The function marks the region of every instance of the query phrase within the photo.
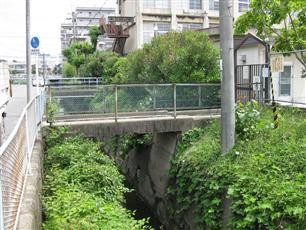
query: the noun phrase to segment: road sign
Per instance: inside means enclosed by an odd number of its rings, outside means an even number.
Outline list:
[[[275,55],[277,56],[272,56],[271,59],[271,71],[274,72],[284,72],[284,59],[283,55]]]
[[[39,41],[38,37],[32,37],[31,42],[32,49],[33,48],[35,49],[39,47]]]
[[[40,54],[40,50],[38,49],[31,49],[31,54],[34,55],[39,55]]]

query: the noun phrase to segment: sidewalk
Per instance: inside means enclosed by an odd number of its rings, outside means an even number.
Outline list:
[[[12,85],[12,90],[13,96],[9,100],[6,110],[7,116],[4,120],[5,130],[5,135],[4,139],[7,139],[10,134],[13,130],[21,114],[27,103],[27,98],[26,94],[27,88],[26,90],[26,85]],[[31,98],[36,95],[36,88],[32,87],[31,88]],[[40,88],[41,91],[44,88]]]

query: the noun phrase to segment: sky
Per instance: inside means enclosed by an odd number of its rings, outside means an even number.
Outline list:
[[[91,6],[96,7],[116,7],[116,0],[30,0],[31,8],[31,37],[36,36],[40,39],[40,52],[49,54],[59,56],[61,52],[60,33],[60,25],[64,22],[67,17],[71,17],[71,12],[77,7]],[[26,28],[25,15],[25,10],[26,0],[0,0],[0,59],[13,60],[25,60],[25,52],[26,48],[25,39]]]

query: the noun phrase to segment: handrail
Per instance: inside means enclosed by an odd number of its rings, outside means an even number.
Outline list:
[[[174,118],[176,118],[176,112],[188,108],[192,110],[197,110],[205,108],[213,108],[220,107],[220,93],[221,85],[217,83],[168,83],[164,84],[117,84],[99,85],[91,87],[87,85],[69,86],[66,85],[48,86],[50,101],[54,101],[57,105],[58,110],[55,114],[55,119],[57,115],[78,113],[82,114],[95,113],[112,113],[116,122],[118,121],[120,113],[125,112],[157,111],[165,109],[172,112]]]
[[[39,95],[35,95],[37,96],[33,97],[23,110],[19,118],[18,119],[16,124],[11,133],[8,137],[0,147],[0,157],[1,157],[3,153],[17,133],[17,132],[22,121],[24,116],[25,116],[27,110],[30,106],[36,99],[37,98],[41,96]]]
[[[30,161],[36,139],[43,114],[44,98],[43,94],[41,93],[30,100],[23,110],[13,130],[0,148],[0,229],[16,229],[18,224],[18,220],[20,213],[22,199],[24,194],[27,177],[27,173],[30,173],[31,169]]]

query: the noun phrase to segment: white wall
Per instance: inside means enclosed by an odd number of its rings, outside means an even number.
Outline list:
[[[126,41],[124,48],[124,53],[128,53],[136,49],[137,49],[137,28],[135,24],[134,26],[129,29],[129,36]]]
[[[250,64],[265,64],[265,48],[261,45],[243,45],[237,52],[237,65]],[[244,55],[246,55],[246,61],[245,63],[241,61],[241,57]]]
[[[291,90],[291,95],[287,96],[280,95],[280,73],[274,73],[272,74],[273,78],[273,82],[275,91],[275,99],[278,100],[289,101],[301,103],[306,103],[306,78],[302,78],[302,71],[303,67],[301,63],[298,61],[294,55],[290,55],[292,56],[285,57],[285,60],[284,65],[288,65],[292,66],[292,74],[290,83],[291,87],[290,92]]]

